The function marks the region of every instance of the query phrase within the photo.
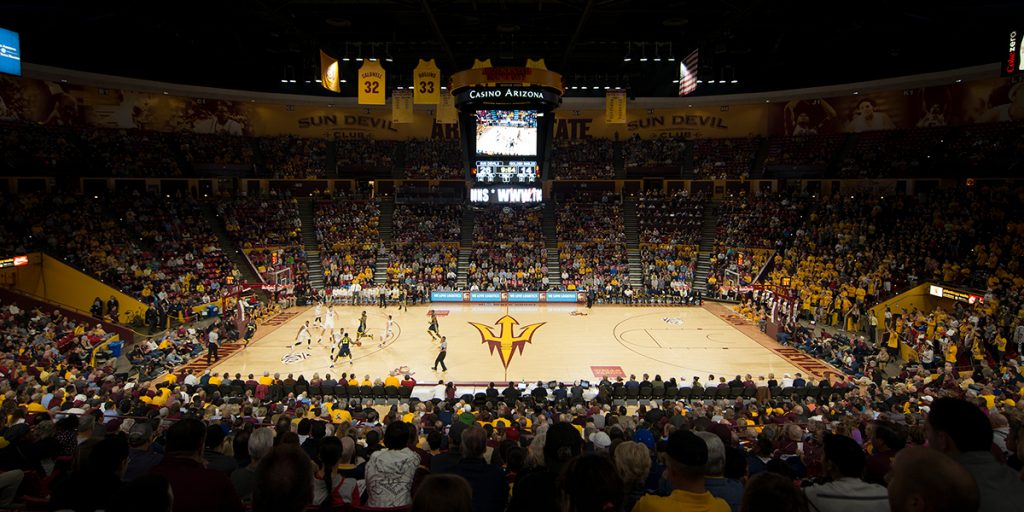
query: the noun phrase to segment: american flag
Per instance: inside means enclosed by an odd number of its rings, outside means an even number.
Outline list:
[[[680,64],[680,74],[678,95],[683,96],[687,95],[695,91],[697,83],[697,74],[699,63],[698,49],[694,49]]]

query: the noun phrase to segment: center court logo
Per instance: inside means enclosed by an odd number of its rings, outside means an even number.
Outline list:
[[[311,357],[311,354],[302,352],[303,353],[295,353],[287,354],[281,358],[282,364],[286,365],[293,364]]]
[[[516,350],[521,354],[527,342],[532,343],[532,337],[536,330],[546,322],[543,322],[524,326],[518,335],[514,335],[514,326],[519,325],[518,321],[511,316],[505,315],[493,324],[499,326],[499,333],[495,335],[489,325],[472,322],[468,322],[479,331],[481,335],[482,343],[487,343],[492,354],[498,349],[498,353],[505,369],[508,369],[511,359]]]

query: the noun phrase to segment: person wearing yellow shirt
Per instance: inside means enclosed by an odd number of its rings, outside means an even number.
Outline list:
[[[349,380],[349,386],[352,387],[357,387],[361,384],[360,383],[358,379],[354,374]]]
[[[340,424],[346,422],[351,423],[353,419],[350,412],[343,408],[336,405],[330,410],[331,421],[335,424]]]
[[[384,383],[385,387],[390,386],[394,386],[396,387],[400,385],[400,381],[399,380],[394,374],[390,374],[385,380]]]
[[[213,386],[220,386],[222,382],[222,381],[221,377],[216,374],[212,374],[209,379],[209,384]]]
[[[644,495],[633,507],[633,512],[666,512],[690,510],[697,510],[709,512],[730,512],[731,508],[725,500],[712,496],[705,488],[704,468],[708,460],[708,450],[706,442],[689,430],[679,430],[670,435],[668,442],[665,474],[673,490],[669,496]]]
[[[945,362],[951,364],[955,365],[957,360],[957,356],[958,348],[956,344],[951,342],[946,348],[945,357]]]
[[[273,384],[273,379],[274,378],[270,377],[269,372],[265,372],[264,375],[259,378],[258,381],[259,384],[269,386]]]

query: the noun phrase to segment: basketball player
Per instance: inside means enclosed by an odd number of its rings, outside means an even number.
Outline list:
[[[381,336],[379,347],[383,347],[385,341],[391,337],[393,333],[394,321],[392,315],[388,315],[388,320],[386,326],[385,332]]]
[[[408,311],[408,298],[406,290],[404,288],[399,290],[399,300],[400,310]]]
[[[322,320],[322,303],[318,301],[314,309],[315,315],[313,326],[323,329]]]
[[[431,318],[430,323],[428,328],[428,332],[431,336],[432,340],[436,340],[435,341],[441,337],[439,333],[439,326],[435,311],[430,309],[430,314]]]
[[[298,332],[296,337],[296,341],[293,343],[289,352],[289,355],[293,353],[295,348],[301,345],[304,340],[307,344],[307,348],[311,346],[311,338],[309,321],[307,320],[300,328]]]
[[[244,338],[244,347],[247,347],[248,344],[252,339],[256,331],[257,327],[254,319],[250,318],[247,324],[245,333]]]
[[[350,365],[353,365],[353,357],[351,351],[351,340],[348,335],[347,332],[341,331],[341,337],[340,341],[337,341],[337,353],[333,347],[331,351],[332,361],[330,367],[333,368],[338,359],[345,357],[350,358]]]
[[[360,316],[359,323],[357,329],[357,334],[356,341],[358,342],[361,338],[366,337],[371,337],[372,341],[372,335],[367,334],[367,315],[365,309]]]
[[[318,345],[322,341],[324,332],[326,332],[329,340],[330,340],[330,336],[333,331],[335,327],[335,312],[333,308],[333,305],[329,305],[326,312],[325,320],[321,334],[321,336],[318,340]]]

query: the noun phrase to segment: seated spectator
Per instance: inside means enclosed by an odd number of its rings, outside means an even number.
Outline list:
[[[888,487],[888,497],[891,511],[896,512],[929,511],[934,512],[974,512],[979,510],[980,498],[978,486],[973,476],[960,464],[951,458],[934,449],[919,447],[911,447],[899,452],[893,464],[893,469]]]
[[[884,486],[864,482],[861,478],[864,472],[865,455],[863,450],[853,439],[843,436],[826,433],[824,439],[824,469],[831,482],[812,486],[804,490],[811,508],[822,512],[841,511],[888,511],[888,496]]]
[[[302,449],[297,446],[289,444],[281,444],[273,449],[260,463],[257,469],[252,512],[302,512],[313,501],[313,463]]]
[[[408,435],[408,424],[396,420],[387,426],[384,437],[384,445],[386,449],[375,451],[366,464],[366,485],[369,491],[368,505],[372,507],[396,507],[409,505],[412,501],[411,490],[414,476],[420,460],[419,456],[407,447]]]
[[[727,502],[710,494],[705,487],[704,469],[708,461],[708,448],[706,442],[692,432],[683,430],[674,432],[669,436],[667,450],[667,475],[673,492],[667,497],[648,495],[639,500],[632,511],[639,512],[670,510],[706,510],[712,512],[731,512]]]

